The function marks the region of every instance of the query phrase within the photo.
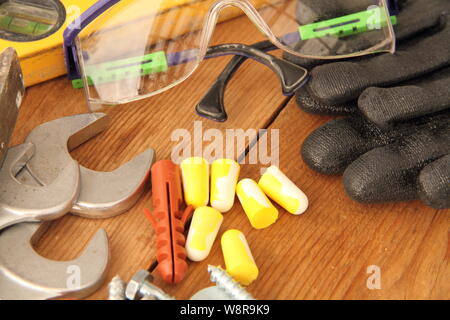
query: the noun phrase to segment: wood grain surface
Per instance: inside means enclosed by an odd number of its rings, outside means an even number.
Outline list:
[[[280,167],[309,197],[310,207],[302,216],[293,216],[280,208],[280,219],[272,226],[263,230],[256,230],[251,227],[238,201],[230,212],[226,213],[218,238],[228,229],[235,228],[244,232],[260,270],[259,278],[247,288],[258,299],[450,299],[449,238],[450,222],[448,210],[437,211],[426,207],[419,202],[376,205],[359,205],[348,199],[343,189],[340,177],[320,175],[307,168],[299,154],[301,143],[310,132],[330,118],[305,114],[283,96],[276,76],[266,68],[254,62],[246,62],[230,83],[226,96],[229,118],[224,124],[202,119],[195,114],[194,107],[230,58],[225,57],[203,62],[194,75],[182,84],[160,95],[122,107],[110,110],[111,124],[107,130],[75,150],[72,155],[81,164],[91,169],[103,171],[113,170],[148,148],[154,148],[158,159],[168,159],[177,141],[170,141],[173,131],[181,128],[193,133],[194,121],[201,121],[203,129],[216,128],[223,132],[227,129],[279,129],[280,143]],[[68,215],[54,222],[36,246],[38,252],[49,259],[64,260],[75,258],[99,228],[105,228],[110,239],[111,261],[107,281],[117,274],[127,281],[139,269],[149,269],[155,262],[154,232],[143,214],[143,209],[151,206],[151,194],[149,190],[130,211],[118,217],[102,220],[91,220]],[[34,127],[44,122],[64,116],[87,112],[83,92],[72,89],[67,79],[61,78],[28,88],[14,133],[12,145],[20,143]],[[209,257],[201,263],[191,263],[187,276],[181,284],[175,286],[165,285],[155,273],[155,282],[168,292],[180,299],[187,299],[197,291],[210,285],[207,269],[207,264],[224,265],[219,241],[216,241]],[[214,43],[236,42],[251,43],[264,39],[245,18],[236,18],[217,27]],[[377,265],[381,271],[381,290],[367,289],[367,267]],[[242,164],[240,178],[259,179],[261,164]],[[107,288],[106,284],[89,299],[107,299]],[[244,152],[245,148],[235,153],[235,159]]]

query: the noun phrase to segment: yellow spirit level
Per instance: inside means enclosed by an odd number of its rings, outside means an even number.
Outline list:
[[[25,86],[30,86],[62,75],[66,73],[63,54],[63,32],[68,23],[72,22],[85,10],[94,4],[97,0],[9,0],[0,2],[0,52],[9,47],[16,48],[24,75]]]

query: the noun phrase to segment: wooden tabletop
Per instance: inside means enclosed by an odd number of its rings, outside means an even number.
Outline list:
[[[259,278],[247,288],[258,299],[450,299],[449,237],[450,223],[449,210],[436,210],[426,207],[420,201],[374,205],[361,205],[350,200],[345,194],[340,176],[324,176],[310,170],[301,159],[299,152],[301,144],[310,132],[332,118],[311,115],[301,111],[293,100],[282,96],[278,79],[270,70],[255,62],[247,61],[230,83],[225,97],[229,119],[225,124],[208,121],[195,114],[194,107],[229,60],[229,56],[203,62],[194,75],[182,84],[160,95],[128,105],[110,110],[111,123],[108,129],[72,152],[73,157],[82,165],[94,170],[112,171],[148,148],[154,148],[158,159],[170,159],[172,150],[178,144],[170,138],[175,129],[185,129],[193,134],[194,122],[200,121],[204,130],[217,127],[223,134],[228,129],[279,129],[279,167],[309,196],[310,206],[302,216],[294,216],[281,209],[278,221],[267,229],[257,230],[252,228],[237,199],[231,211],[224,214],[224,221],[218,235],[231,228],[241,230],[246,236],[260,271]],[[155,264],[155,235],[143,212],[143,208],[151,208],[151,193],[149,190],[131,210],[117,217],[103,220],[91,220],[68,215],[52,223],[50,228],[36,246],[38,252],[48,258],[58,260],[74,259],[100,227],[106,230],[110,239],[111,260],[107,281],[90,299],[107,299],[107,283],[116,273],[128,281],[138,269],[148,269]],[[65,116],[87,112],[83,91],[73,89],[65,77],[28,88],[14,133],[11,145],[21,143],[29,132],[39,124]],[[189,262],[189,271],[180,285],[165,285],[154,271],[156,284],[179,299],[187,299],[200,289],[210,286],[207,264],[224,265],[220,242],[216,240],[209,257],[201,263]],[[219,25],[214,36],[214,43],[240,42],[251,43],[265,39],[246,18],[241,17]],[[258,179],[264,163],[250,164],[246,156],[246,163],[242,164],[240,177]],[[373,265],[381,274],[381,289],[369,288],[367,284],[374,276]],[[245,154],[245,146],[233,154],[235,158]]]

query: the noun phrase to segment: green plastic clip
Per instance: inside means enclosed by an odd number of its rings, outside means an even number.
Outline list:
[[[302,41],[315,38],[320,38],[328,36],[332,36],[343,37],[373,30],[387,26],[387,18],[384,10],[380,8],[376,8],[336,18],[306,25],[298,27]],[[390,16],[393,25],[397,24],[397,16]]]
[[[123,79],[137,77],[167,71],[168,69],[168,65],[166,55],[164,51],[160,51],[152,53],[140,57],[136,57],[109,62],[95,65],[87,66],[86,69],[87,77],[89,86],[110,82],[119,81]],[[72,82],[72,86],[77,89],[83,88],[84,86],[82,79],[74,79]]]

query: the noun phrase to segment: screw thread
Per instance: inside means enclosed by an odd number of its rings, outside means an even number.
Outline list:
[[[211,266],[213,265],[208,265],[208,272],[210,273],[210,277],[211,281],[215,283],[217,287],[224,291],[231,298],[235,300],[255,300],[255,298],[249,293],[223,269],[219,267]]]
[[[109,290],[109,293],[108,300],[125,300],[125,282],[119,277],[121,276],[116,275],[111,281],[108,286]]]

